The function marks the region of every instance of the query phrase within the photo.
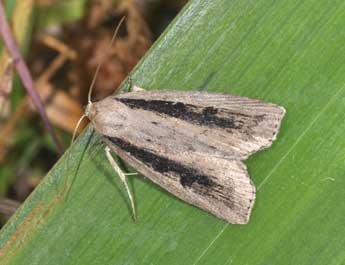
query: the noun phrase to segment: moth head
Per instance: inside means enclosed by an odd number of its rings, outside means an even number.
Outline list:
[[[87,105],[85,109],[84,115],[90,119],[91,121],[93,114],[92,116],[93,110],[93,103],[90,101]]]
[[[84,114],[83,116],[87,117],[89,119],[91,123],[94,123],[94,121],[96,118],[96,116],[99,111],[97,111],[98,107],[97,109],[98,104],[97,103],[99,102],[93,103],[94,102],[89,102],[86,107],[85,110]]]

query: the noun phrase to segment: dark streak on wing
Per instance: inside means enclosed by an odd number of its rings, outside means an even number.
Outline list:
[[[190,122],[196,124],[211,127],[218,127],[226,129],[241,129],[243,125],[243,120],[236,120],[236,117],[240,114],[231,113],[228,111],[218,109],[211,106],[207,107],[201,107],[195,106],[191,104],[186,104],[181,102],[177,102],[158,100],[130,99],[131,98],[113,98],[118,101],[124,104],[131,108],[152,111]],[[226,116],[220,117],[222,116],[216,114],[224,114],[225,112]]]
[[[165,173],[170,172],[176,175],[180,176],[180,182],[182,186],[187,187],[191,187],[194,182],[205,187],[211,187],[216,184],[206,176],[199,173],[194,169],[183,165],[179,163],[157,155],[149,151],[142,149],[119,138],[111,137],[107,137],[111,142],[123,150],[130,153],[132,156],[153,168],[156,172]]]
[[[210,177],[202,174],[195,169],[189,167],[177,162],[161,156],[155,154],[149,151],[138,147],[122,139],[114,137],[107,137],[105,136],[108,140],[121,149],[153,169],[154,170],[164,175],[169,177],[173,177],[179,179],[180,184],[185,188],[189,188],[200,194],[214,198],[220,199],[230,207],[232,207],[233,204],[231,200],[227,195],[232,193],[230,191],[224,192],[224,187],[210,179]]]

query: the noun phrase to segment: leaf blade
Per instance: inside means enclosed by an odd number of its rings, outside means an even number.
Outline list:
[[[66,175],[64,161],[60,161],[41,185],[1,233],[0,242],[3,250],[8,242],[13,242],[0,257],[0,261],[16,264],[29,260],[33,264],[41,262],[48,264],[157,264],[180,264],[187,260],[192,264],[326,264],[341,264],[345,258],[340,248],[344,243],[343,213],[344,209],[343,161],[345,144],[342,140],[344,128],[344,53],[343,45],[345,38],[342,30],[345,20],[341,15],[345,8],[342,1],[281,1],[199,1],[190,3],[132,74],[135,84],[145,87],[168,89],[187,89],[206,88],[210,91],[221,91],[265,100],[284,106],[287,110],[278,139],[270,149],[255,155],[246,162],[252,177],[258,188],[257,200],[250,223],[245,226],[228,225],[212,216],[174,198],[145,180],[136,178],[131,179],[138,210],[138,223],[130,222],[130,210],[123,188],[107,163],[99,138],[88,130],[73,147],[72,169],[80,162],[78,174],[74,176],[67,203],[55,199]],[[36,210],[43,201],[42,209]]]

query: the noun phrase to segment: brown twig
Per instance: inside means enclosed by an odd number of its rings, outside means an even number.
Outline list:
[[[59,152],[62,153],[62,147],[50,123],[41,99],[38,93],[34,83],[27,66],[24,61],[22,57],[19,49],[14,39],[10,28],[7,22],[5,13],[2,2],[0,0],[0,33],[2,37],[6,47],[9,53],[12,58],[18,73],[27,92],[30,96],[33,103],[41,116],[45,126],[51,135],[56,145]]]
[[[0,119],[5,117],[8,116],[9,109],[10,107],[9,98],[12,90],[13,78],[13,64],[12,60],[8,60],[8,62],[7,62],[4,70],[1,77],[0,78]]]

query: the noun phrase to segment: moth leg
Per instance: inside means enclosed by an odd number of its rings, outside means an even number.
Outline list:
[[[127,92],[131,92],[133,85],[133,81],[130,75],[129,75],[127,79],[127,85],[125,91]]]
[[[132,175],[132,173],[126,174],[124,173],[116,162],[113,158],[111,154],[111,151],[109,147],[106,147],[105,150],[107,158],[114,170],[118,175],[120,178],[120,179],[124,185],[130,201],[133,215],[133,219],[136,220],[136,214],[134,200],[131,192],[128,186],[126,179],[126,175]]]
[[[132,89],[133,93],[134,92],[147,91],[143,88],[139,87],[135,85],[134,85]]]
[[[127,92],[132,92],[145,91],[145,89],[137,86],[135,85],[133,85],[133,81],[130,75],[127,80],[127,86],[125,90]]]
[[[132,172],[134,173],[124,173],[125,176],[138,175],[138,173],[136,172]]]

